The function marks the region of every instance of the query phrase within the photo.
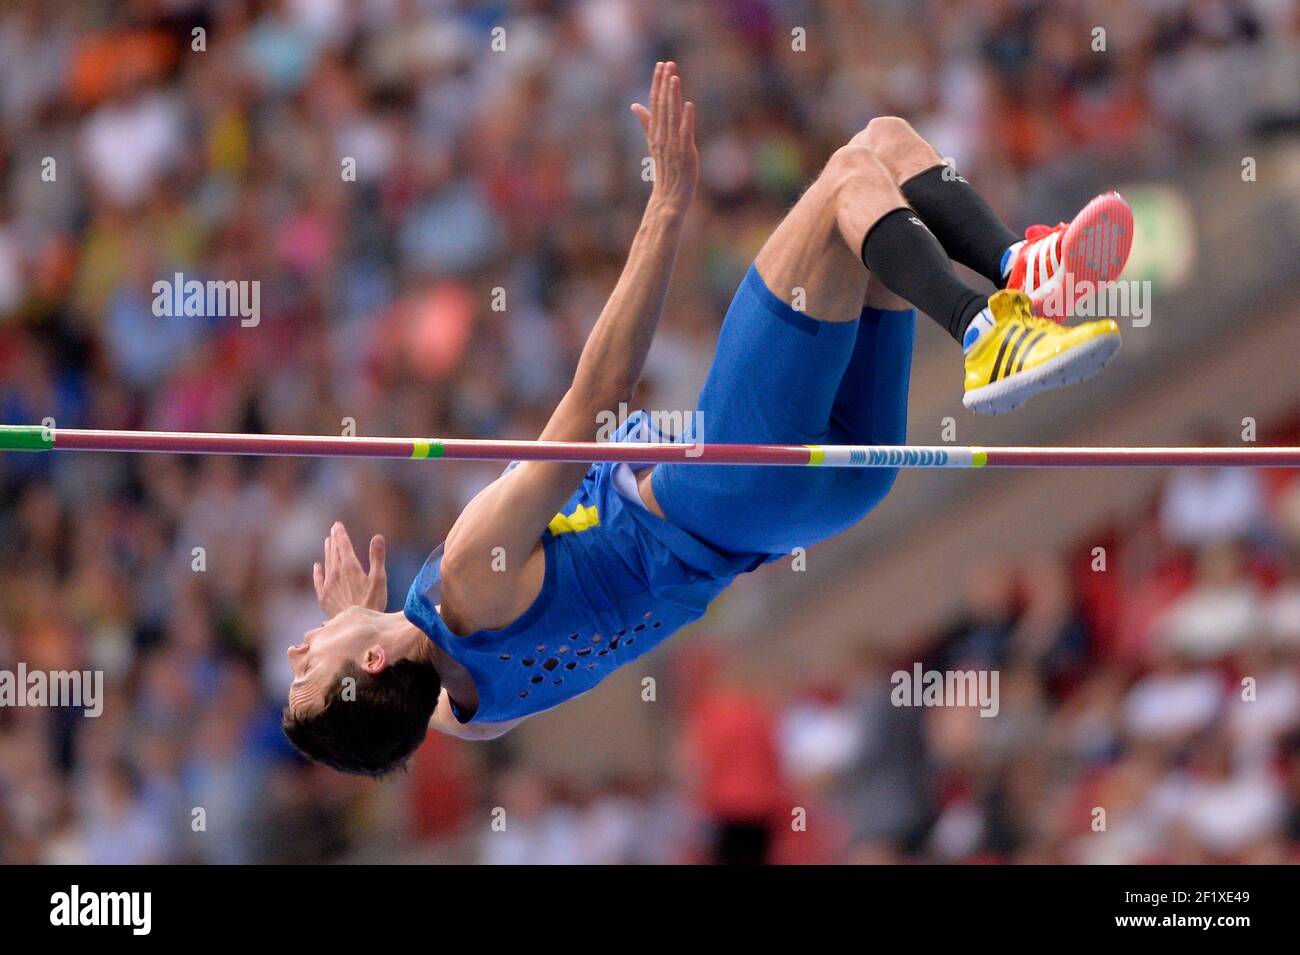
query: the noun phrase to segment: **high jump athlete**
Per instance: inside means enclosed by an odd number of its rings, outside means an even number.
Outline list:
[[[282,723],[287,736],[306,755],[341,771],[378,776],[404,764],[431,727],[464,739],[488,739],[587,690],[703,614],[711,601],[740,574],[852,527],[883,499],[897,476],[895,470],[665,464],[650,466],[516,462],[470,502],[412,584],[403,611],[387,614],[383,540],[371,540],[369,573],[363,570],[341,523],[331,529],[313,579],[326,621],[288,651],[294,677]],[[1096,197],[1070,224],[1032,228],[1023,240],[1001,223],[977,193],[902,118],[877,118],[836,152],[761,249],[728,309],[699,407],[706,433],[687,438],[728,443],[903,444],[916,305],[948,331],[965,354],[965,407],[984,414],[1011,411],[1037,392],[1094,376],[1120,348],[1119,327],[1109,319],[1067,327],[1039,316],[1063,289],[1086,290],[1118,277],[1132,242],[1132,215],[1116,193]],[[623,272],[584,346],[572,383],[539,437],[543,440],[593,441],[601,413],[629,399],[638,381],[662,308],[698,171],[694,105],[683,100],[677,67],[671,62],[656,65],[648,107],[631,106],[645,130],[655,173],[650,198]],[[1000,288],[991,297],[964,284],[949,259],[968,265]],[[643,414],[628,422],[619,440],[655,440]]]

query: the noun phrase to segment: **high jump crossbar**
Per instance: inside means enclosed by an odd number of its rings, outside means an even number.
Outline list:
[[[732,465],[811,466],[862,468],[1044,468],[1091,467],[1114,468],[1232,467],[1300,468],[1300,447],[1010,447],[851,445],[818,445],[626,443],[197,433],[78,429],[4,425],[0,427],[0,451],[92,451],[267,456],[385,458],[440,460],[661,463]]]

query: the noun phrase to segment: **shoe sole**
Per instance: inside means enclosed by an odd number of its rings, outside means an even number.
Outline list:
[[[1061,265],[1060,280],[1050,292],[1032,305],[1035,314],[1061,322],[1072,316],[1079,301],[1091,290],[1096,290],[1118,278],[1127,262],[1133,239],[1133,218],[1131,209],[1118,193],[1110,192],[1099,196],[1090,201],[1070,223],[1061,241]],[[1067,304],[1058,301],[1070,286],[1072,276],[1074,296]]]
[[[966,393],[963,398],[963,404],[968,410],[978,413],[992,415],[1004,414],[1016,410],[1031,397],[1041,392],[1085,381],[1099,374],[1109,363],[1121,346],[1120,334],[1108,334],[1081,345],[1064,354],[1057,356],[1030,370],[1019,373]]]

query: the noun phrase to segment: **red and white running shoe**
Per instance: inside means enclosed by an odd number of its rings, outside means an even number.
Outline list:
[[[1110,192],[1095,197],[1068,223],[1061,222],[1055,228],[1037,224],[1026,231],[1026,239],[1015,248],[1006,287],[1024,292],[1029,298],[1035,314],[1062,323],[1072,315],[1079,301],[1117,279],[1126,264],[1133,240],[1133,219],[1130,207],[1118,193]]]

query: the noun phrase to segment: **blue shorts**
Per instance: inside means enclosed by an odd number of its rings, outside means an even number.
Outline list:
[[[859,444],[903,444],[906,439],[907,399],[916,312],[865,309],[857,322],[821,323],[780,301],[751,265],[734,297],[723,323],[714,360],[698,402],[704,443]],[[839,533],[856,523],[884,498],[897,475],[897,470],[800,467],[660,464],[652,476],[654,494],[668,520],[718,549],[736,554],[786,554]]]

